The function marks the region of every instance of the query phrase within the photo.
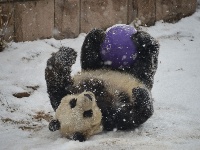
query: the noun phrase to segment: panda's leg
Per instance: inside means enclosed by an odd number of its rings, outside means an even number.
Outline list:
[[[138,31],[137,33],[132,36],[132,39],[137,46],[137,56],[134,64],[130,69],[130,73],[131,73],[140,80],[147,85],[148,88],[151,89],[153,85],[154,75],[157,69],[158,62],[159,44],[156,40],[147,33],[143,31]]]
[[[130,129],[131,129],[135,128],[144,123],[147,119],[151,117],[153,113],[153,104],[151,96],[147,89],[141,88],[134,88],[132,91],[132,92],[134,96],[134,104],[132,103],[125,103],[121,105],[122,106],[118,108],[116,120],[117,128],[121,130]]]
[[[88,33],[87,36],[86,36],[81,49],[81,65],[82,69],[87,70],[94,69],[98,69],[102,67],[103,65],[102,60],[100,54],[100,46],[104,39],[105,35],[104,31],[100,29],[94,29]]]
[[[152,116],[154,111],[153,106],[153,100],[150,93],[147,89],[141,88],[134,88],[132,91],[133,95],[135,96],[134,109],[133,108],[134,112],[134,123],[137,125],[139,125],[143,123]]]
[[[45,71],[45,78],[47,85],[47,91],[49,95],[51,103],[52,106],[55,111],[59,105],[61,100],[66,94],[70,94],[70,89],[69,91],[68,87],[72,86],[73,82],[70,74],[71,72],[71,67],[75,62],[77,55],[77,53],[71,48],[65,47],[61,47],[58,52],[54,53],[51,58],[48,59],[47,64]]]

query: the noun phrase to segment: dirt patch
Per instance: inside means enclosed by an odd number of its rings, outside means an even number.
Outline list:
[[[37,114],[32,117],[38,121],[41,121],[43,119],[47,121],[48,122],[50,122],[53,118],[52,114],[51,116],[50,113],[45,113],[44,111],[40,111],[35,113]]]
[[[19,126],[18,128],[24,131],[37,131],[41,130],[44,126],[45,125],[38,125],[35,124],[31,125],[27,125]]]
[[[23,90],[27,90],[27,92],[22,92],[14,93],[13,96],[17,98],[21,98],[28,97],[35,91],[40,87],[37,85],[35,86],[25,86],[27,87]]]
[[[13,96],[17,98],[29,97],[31,94],[28,92],[21,92],[19,93],[14,93]]]
[[[28,88],[34,90],[34,91],[38,89],[40,87],[37,85],[35,86],[25,86]]]
[[[32,123],[28,121],[20,120],[19,121],[8,118],[3,118],[1,119],[3,123],[13,124],[14,125],[18,125],[18,128],[22,130],[33,131],[38,131],[43,128],[44,125],[32,124]]]
[[[50,122],[53,118],[53,117],[54,116],[50,115],[50,111],[49,113],[45,113],[44,111],[39,111],[38,113],[37,111],[35,115],[31,115],[31,120],[16,120],[9,118],[1,118],[1,121],[6,124],[18,125],[17,126],[18,128],[25,131],[38,131],[42,129],[42,128],[46,126],[42,121],[43,120],[48,121],[46,122]]]

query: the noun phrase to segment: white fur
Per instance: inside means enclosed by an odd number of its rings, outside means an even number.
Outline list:
[[[77,85],[84,80],[88,79],[92,80],[94,79],[98,79],[105,82],[105,86],[110,93],[114,95],[116,92],[123,91],[127,93],[133,102],[134,98],[132,95],[132,89],[138,87],[140,87],[145,88],[144,84],[143,84],[138,80],[131,75],[130,74],[113,71],[104,69],[100,69],[102,70],[87,71],[83,71],[80,73],[74,76],[74,84]]]
[[[60,131],[62,135],[66,137],[71,138],[75,132],[79,132],[84,134],[87,138],[93,135],[102,131],[101,121],[102,117],[102,116],[101,112],[96,103],[95,97],[94,97],[93,93],[89,92],[84,92],[78,95],[70,95],[66,96],[62,99],[61,103],[57,109],[56,112],[56,119],[58,119],[60,123],[61,126]],[[83,116],[83,112],[88,110],[92,109],[93,111],[93,115],[92,117],[84,118]],[[76,98],[77,99],[76,106],[73,108],[70,107],[69,102],[74,98]],[[93,99],[92,101],[83,95],[85,94],[89,94],[91,95]]]
[[[93,135],[102,131],[102,127],[101,123],[102,115],[100,110],[96,103],[95,97],[93,93],[91,92],[85,92],[75,95],[69,95],[63,98],[61,102],[61,103],[56,111],[56,119],[57,119],[61,122],[61,127],[60,131],[63,135],[68,137],[72,136],[74,132],[80,132],[84,134],[87,138]],[[94,79],[98,79],[100,83],[101,81],[104,82],[105,87],[111,95],[116,95],[117,92],[123,92],[127,93],[130,98],[130,102],[131,100],[134,104],[134,97],[132,94],[132,89],[138,87],[146,88],[145,85],[138,80],[132,76],[126,73],[122,73],[114,71],[103,69],[102,70],[88,71],[83,71],[73,77],[75,87],[76,86],[77,86],[81,83],[88,79],[92,81]],[[93,116],[90,118],[84,118],[83,116],[83,112],[90,109],[94,110],[93,111]],[[73,98],[77,98],[77,106],[71,109],[69,103]],[[93,101],[88,101],[87,97],[83,97],[85,93],[89,93],[93,97]],[[119,102],[115,101],[115,105],[117,106]]]

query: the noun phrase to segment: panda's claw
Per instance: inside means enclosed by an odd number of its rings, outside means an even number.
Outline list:
[[[60,122],[57,120],[52,120],[49,124],[49,130],[53,132],[60,129]]]

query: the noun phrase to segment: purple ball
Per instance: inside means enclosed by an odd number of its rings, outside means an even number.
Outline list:
[[[133,27],[128,25],[114,25],[107,30],[105,39],[103,43],[101,44],[100,53],[105,65],[110,65],[114,68],[125,68],[129,67],[133,64],[137,54],[136,47],[136,46],[132,40],[131,39],[132,34],[134,34],[138,31]]]

